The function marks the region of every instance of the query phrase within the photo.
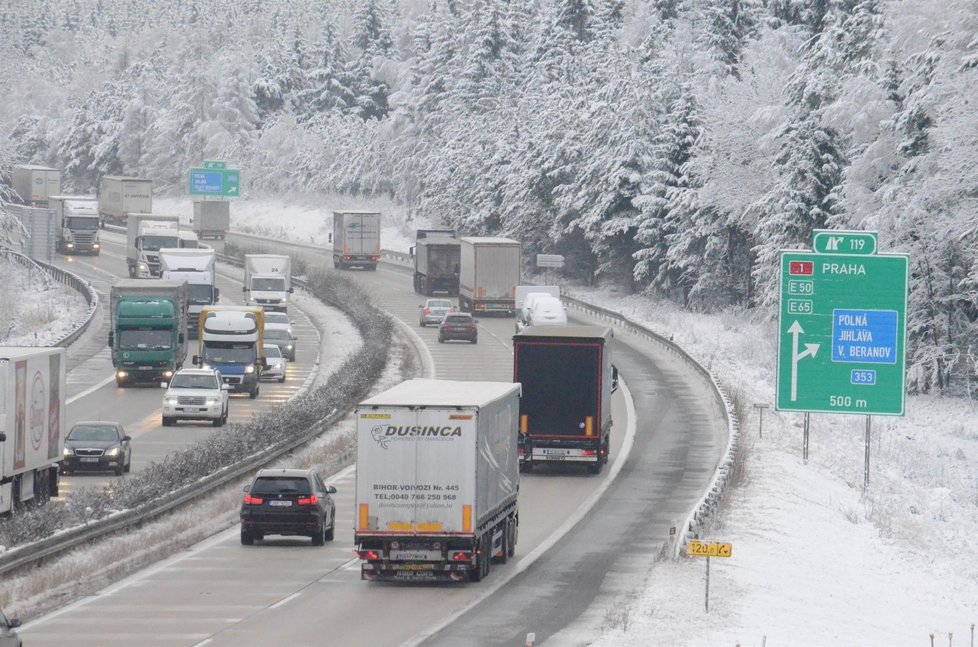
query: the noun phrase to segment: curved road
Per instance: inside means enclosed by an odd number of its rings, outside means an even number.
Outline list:
[[[712,396],[674,358],[618,332],[614,359],[634,396],[636,410],[634,448],[625,461],[621,453],[627,418],[624,398],[615,396],[612,467],[595,477],[573,469],[537,470],[524,476],[521,487],[521,521],[517,558],[504,565],[495,565],[489,577],[479,584],[416,586],[360,582],[358,562],[352,556],[353,469],[347,469],[329,480],[338,487],[336,540],[324,548],[312,548],[305,539],[273,539],[253,548],[240,546],[235,527],[100,594],[36,621],[22,632],[31,645],[81,644],[90,645],[389,645],[414,644],[428,639],[431,644],[521,644],[527,632],[536,631],[538,639],[550,636],[601,605],[603,598],[628,582],[637,565],[640,573],[657,545],[666,539],[671,520],[682,518],[702,494],[725,446],[725,430],[718,428]],[[412,292],[408,273],[383,264],[378,272],[351,272],[380,305],[416,329],[432,354],[437,377],[511,381],[511,319],[482,319],[479,345],[461,343],[437,344],[435,329],[417,329],[418,304],[423,300]],[[562,526],[582,515],[584,519],[558,541]],[[607,491],[589,513],[586,501]],[[112,620],[126,617],[124,629]]]

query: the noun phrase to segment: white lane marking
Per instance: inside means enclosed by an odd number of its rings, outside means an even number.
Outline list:
[[[517,561],[516,566],[501,579],[495,581],[478,596],[434,626],[425,630],[406,642],[402,643],[401,647],[415,647],[451,624],[464,614],[494,594],[515,577],[526,570],[538,559],[548,551],[587,514],[617,477],[629,455],[634,443],[637,428],[636,413],[633,400],[624,380],[620,376],[619,383],[625,402],[628,420],[625,439],[620,454],[614,462],[608,478],[548,537],[529,553]]]
[[[270,606],[269,609],[276,609],[301,596],[301,592],[297,592],[290,595],[276,603]]]
[[[102,381],[75,395],[66,400],[65,404],[69,405],[81,398],[82,398],[100,389],[115,380],[115,373],[106,378]]]
[[[213,638],[208,638],[204,640],[193,645],[193,647],[203,647],[213,642]]]

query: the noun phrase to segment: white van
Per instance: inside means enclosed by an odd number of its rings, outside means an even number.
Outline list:
[[[549,296],[534,299],[527,319],[526,324],[531,326],[538,325],[550,325],[565,326],[568,322],[566,312],[560,300]]]

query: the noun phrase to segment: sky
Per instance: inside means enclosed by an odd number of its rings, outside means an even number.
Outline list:
[[[813,414],[809,461],[801,457],[801,415],[753,408],[773,401],[777,322],[735,310],[710,315],[684,312],[669,304],[622,294],[614,289],[564,285],[567,293],[618,311],[678,343],[718,376],[742,412],[743,476],[727,497],[721,517],[702,538],[732,543],[732,557],[710,559],[709,612],[705,609],[706,563],[703,557],[658,561],[650,554],[647,570],[630,574],[621,585],[622,597],[600,602],[545,645],[591,645],[595,647],[684,646],[899,646],[931,645],[969,645],[972,623],[978,622],[978,572],[973,555],[978,529],[978,422],[972,400],[908,395],[905,416],[872,418],[870,484],[863,488],[865,417]],[[284,199],[255,196],[232,203],[232,228],[305,243],[325,243],[329,210],[334,207],[383,208],[388,215],[381,237],[384,248],[408,251],[411,230],[430,223],[405,222],[403,212],[375,204],[349,204],[317,196]],[[156,199],[155,212],[192,214],[189,199]]]

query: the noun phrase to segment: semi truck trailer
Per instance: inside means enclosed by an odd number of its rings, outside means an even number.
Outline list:
[[[353,266],[357,266],[367,270],[375,270],[380,258],[380,213],[364,211],[333,212],[334,217],[332,238],[333,250],[332,254],[334,268],[343,269]]]
[[[193,230],[198,236],[201,241],[207,238],[219,239],[224,240],[230,225],[229,201],[210,201],[196,200],[194,204],[194,209],[192,225]]]
[[[521,270],[521,243],[508,238],[494,237],[462,237],[460,259],[459,307],[464,311],[479,313],[495,312],[513,316],[516,310],[516,287],[520,284]]]
[[[610,437],[612,427],[611,394],[617,386],[617,372],[612,364],[611,349],[612,329],[598,326],[570,325],[566,326],[530,326],[514,336],[514,382],[521,383],[519,451],[521,467],[526,470],[532,469],[535,464],[555,462],[585,464],[592,473],[599,473],[609,459]]]
[[[61,170],[39,165],[17,165],[12,168],[12,187],[20,198],[22,203],[34,207],[49,207],[49,197],[61,194]]]
[[[42,504],[59,493],[59,464],[63,457],[65,417],[64,406],[66,365],[64,348],[16,347],[0,347],[0,514],[9,513],[28,503]]]
[[[126,226],[129,213],[152,213],[152,181],[147,179],[121,176],[106,176],[101,179],[98,195],[100,220],[103,227],[107,223],[120,226]]]
[[[357,426],[355,545],[361,561],[361,579],[384,581],[478,581],[488,575],[491,561],[505,562],[514,555],[517,538],[519,474],[517,444],[520,385],[511,383],[411,379],[358,404],[355,414]]]

